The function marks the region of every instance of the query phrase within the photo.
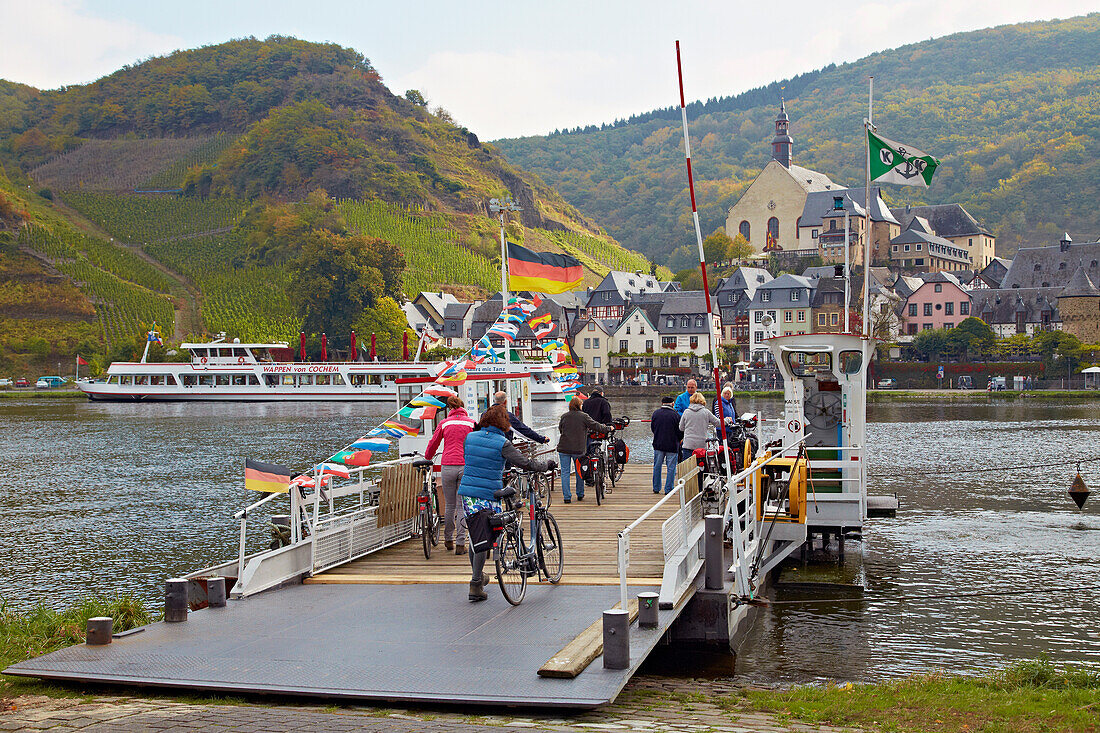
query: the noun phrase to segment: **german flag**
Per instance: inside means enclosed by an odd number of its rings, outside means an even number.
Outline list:
[[[507,245],[508,259],[508,275],[509,289],[513,291],[529,291],[545,293],[562,293],[574,289],[583,280],[583,272],[581,264],[578,260],[567,255],[548,253],[538,253],[509,241]]]
[[[290,480],[290,470],[282,465],[264,463],[245,458],[245,489],[272,493],[284,493],[288,491]]]

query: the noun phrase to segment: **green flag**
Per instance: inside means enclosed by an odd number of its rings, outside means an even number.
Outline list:
[[[928,187],[940,161],[910,146],[881,137],[868,130],[868,142],[870,153],[870,175],[873,182]]]

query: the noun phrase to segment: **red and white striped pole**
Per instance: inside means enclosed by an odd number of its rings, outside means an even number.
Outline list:
[[[712,306],[707,273],[706,260],[695,196],[688,126],[679,41],[676,40],[676,55],[686,163],[688,181],[694,226],[697,242],[707,315],[708,337],[712,361],[714,379],[716,388],[716,397],[719,410],[720,431],[725,458],[727,476],[733,475],[730,469],[730,452],[727,442],[724,408],[721,397],[721,386],[716,342],[714,332]]]

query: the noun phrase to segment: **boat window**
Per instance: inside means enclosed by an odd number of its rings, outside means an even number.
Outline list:
[[[216,384],[219,386],[228,386],[230,383],[230,375],[216,375]]]
[[[330,375],[324,374],[320,374],[316,376],[316,384],[319,386],[328,386],[330,383]]]
[[[349,374],[348,377],[350,381],[351,386],[356,387],[362,387],[365,383],[365,375],[361,374]]]
[[[134,379],[132,375],[122,375],[120,379],[122,385],[133,385]]]
[[[287,386],[291,386],[295,385],[295,375],[291,374],[283,374],[282,377],[282,384]]]
[[[247,375],[243,374],[236,374],[232,375],[232,385],[239,386],[244,386],[247,382]]]
[[[334,386],[345,386],[345,381],[343,375],[338,373],[331,374],[331,384]]]
[[[202,386],[213,386],[214,382],[214,375],[199,375],[199,384]]]
[[[107,383],[110,384],[115,384],[115,385],[119,384],[120,380],[119,381],[119,376],[115,375],[108,378]]]
[[[191,349],[192,357],[192,361],[199,360],[207,356],[207,349],[196,349]]]
[[[373,374],[367,374],[366,377],[366,384],[371,385],[382,385],[382,379],[381,375]]]
[[[229,357],[233,356],[233,348],[221,348],[217,350],[220,357]]]
[[[258,386],[260,383],[258,379],[255,374],[248,374],[247,377],[247,384],[251,386]]]
[[[311,386],[314,384],[313,379],[313,375],[308,375],[304,374],[299,376],[298,381],[298,386]]]
[[[839,362],[842,373],[850,375],[858,373],[862,367],[863,359],[862,351],[842,351],[839,355]]]
[[[149,375],[137,375],[135,378],[135,385],[149,385]]]
[[[163,375],[151,375],[148,382],[152,385],[159,385],[161,386],[165,384],[165,379]]]
[[[187,374],[182,376],[183,385],[187,387],[192,387],[198,384],[198,375]]]
[[[793,374],[800,377],[812,375],[820,371],[829,371],[831,367],[831,355],[827,352],[787,352],[787,363]]]

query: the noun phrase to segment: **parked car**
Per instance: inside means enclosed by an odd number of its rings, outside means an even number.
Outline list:
[[[57,376],[44,376],[39,377],[35,385],[35,389],[55,389],[63,387],[66,381],[63,377]]]
[[[877,384],[878,389],[897,389],[897,380],[890,378],[886,378],[884,379],[880,379]]]
[[[10,378],[0,378],[0,389],[11,389],[14,385],[14,381]]]
[[[29,382],[25,377],[20,377],[15,382],[15,388],[28,388],[31,386]]]

